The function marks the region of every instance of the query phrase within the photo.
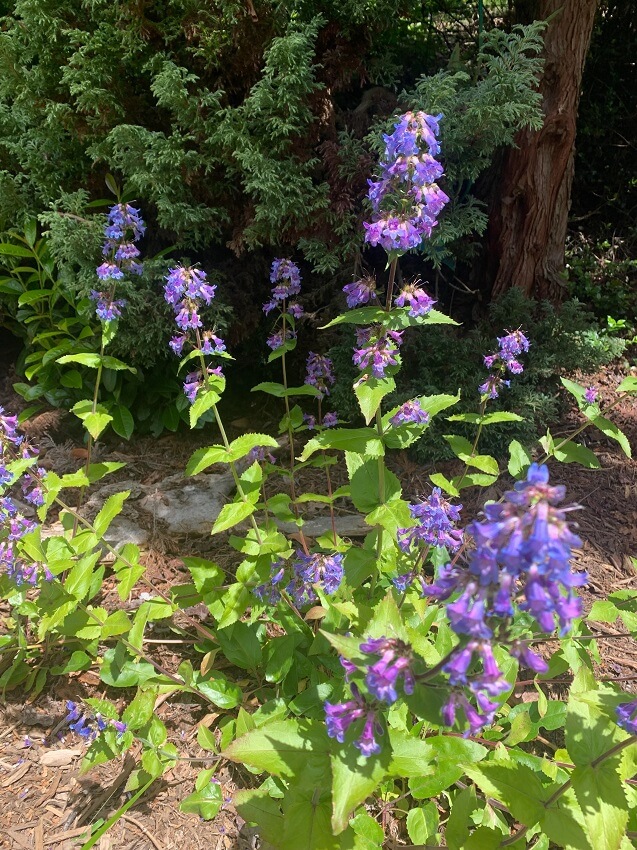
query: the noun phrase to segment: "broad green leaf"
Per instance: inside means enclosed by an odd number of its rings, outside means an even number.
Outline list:
[[[112,417],[112,427],[115,433],[127,440],[129,440],[134,430],[134,419],[129,409],[122,404],[115,404],[109,409]]]
[[[210,533],[214,535],[235,526],[251,515],[255,509],[255,505],[248,501],[235,502],[224,505],[217,518]]]
[[[198,392],[194,402],[189,411],[189,419],[191,429],[195,427],[202,416],[215,405],[220,401],[221,396],[215,389],[202,387]]]
[[[333,806],[331,823],[334,833],[338,835],[347,828],[352,811],[369,797],[379,786],[385,777],[388,758],[387,752],[366,759],[352,744],[341,747],[340,751],[331,757],[332,777],[332,796]]]
[[[336,325],[347,324],[364,325],[384,322],[388,315],[384,309],[379,307],[371,306],[349,310],[348,312],[341,314],[320,329],[326,329]]]
[[[460,494],[456,486],[441,473],[436,473],[429,476],[431,482],[436,486],[441,488],[446,493],[454,497],[458,497]]]
[[[69,363],[78,363],[87,367],[96,369],[101,365],[102,360],[99,354],[91,352],[81,352],[81,353],[65,355],[57,359],[57,362],[62,364]]]
[[[394,776],[408,778],[425,775],[431,772],[435,756],[435,751],[428,741],[414,737],[401,730],[389,728],[389,735],[391,750],[391,761],[389,765],[389,773]]]
[[[394,497],[385,503],[372,510],[365,518],[365,522],[371,526],[380,526],[387,531],[394,538],[398,529],[407,527],[411,524],[413,519],[410,512],[408,503],[400,498]]]
[[[473,424],[482,424],[482,426],[507,422],[515,422],[524,421],[522,417],[515,413],[502,411],[497,411],[480,416],[480,414],[472,413],[468,413],[458,414],[447,417],[447,421],[456,421],[465,422]]]
[[[193,686],[209,700],[215,705],[223,709],[232,709],[241,704],[243,695],[240,687],[231,682],[220,672],[215,672],[204,676],[196,675],[193,680]]]
[[[257,627],[254,625],[250,626],[242,622],[238,622],[226,628],[217,630],[216,635],[224,655],[233,664],[247,670],[254,670],[262,663],[262,649],[256,634]]]
[[[152,690],[139,691],[124,711],[122,717],[123,721],[131,731],[137,730],[149,723],[154,713],[154,709],[157,693]]]
[[[350,825],[357,837],[355,846],[355,850],[377,850],[384,844],[384,832],[382,826],[372,817],[366,811],[361,811],[350,821]]]
[[[287,390],[283,384],[272,382],[262,382],[252,388],[251,392],[261,391],[279,398],[283,398],[297,396],[308,396],[317,397],[321,394],[318,389],[311,385],[305,384],[299,387],[288,387]]]
[[[526,766],[509,762],[492,763],[483,762],[478,765],[466,768],[466,773],[478,786],[483,792],[504,804],[517,820],[529,826],[541,821],[545,811],[543,803],[550,795],[550,791],[544,788],[537,774]]]
[[[548,431],[546,436],[539,439],[539,441],[547,455],[555,457],[558,461],[566,463],[576,462],[587,468],[593,469],[597,469],[601,468],[600,462],[594,453],[589,449],[584,446],[573,441],[558,442],[557,446]]]
[[[220,445],[214,445],[196,450],[190,458],[186,466],[185,475],[190,476],[198,474],[216,463],[227,462],[228,454],[224,446]]]
[[[0,243],[0,255],[30,258],[34,257],[33,251],[23,247],[9,243]]]
[[[617,770],[616,758],[602,763],[596,767],[588,766],[576,767],[571,776],[572,785],[582,811],[588,837],[593,847],[608,850],[619,850],[628,820],[627,800],[622,781]]]
[[[414,844],[424,844],[435,837],[438,827],[438,811],[434,802],[430,802],[421,807],[411,809],[407,815],[406,824],[409,837]],[[501,836],[497,839],[500,840]]]
[[[246,456],[253,448],[260,447],[279,448],[278,443],[274,438],[266,434],[252,433],[241,435],[241,436],[232,441],[229,448],[228,461],[236,461]]]
[[[620,384],[616,389],[616,392],[629,392],[627,393],[637,392],[637,377],[633,376],[627,376]]]
[[[137,370],[118,359],[104,354],[101,359],[103,367],[115,371],[122,371],[126,370],[136,374]]]
[[[299,460],[303,462],[316,452],[322,449],[336,449],[366,455],[370,458],[383,456],[384,452],[383,443],[374,429],[368,428],[359,428],[357,429],[330,429],[308,441]]]
[[[469,466],[474,467],[487,474],[497,476],[500,472],[496,461],[492,456],[474,454],[474,449],[471,443],[464,438],[457,435],[444,435],[444,439],[448,442],[452,450],[457,457]]]
[[[223,753],[224,757],[241,764],[246,764],[261,771],[266,771],[276,776],[289,777],[297,776],[306,779],[310,776],[325,779],[329,774],[329,754],[330,742],[323,722],[304,719],[290,719],[268,723],[242,736],[231,743]]]
[[[354,385],[354,391],[367,426],[373,420],[381,404],[383,398],[395,390],[395,381],[392,377],[376,378],[369,376],[365,380],[357,381]]]
[[[211,820],[217,815],[223,804],[223,794],[221,786],[218,782],[210,781],[205,787],[192,793],[183,799],[179,805],[179,810],[186,813],[192,813],[197,815],[205,820]]]
[[[113,519],[121,512],[124,503],[130,494],[130,491],[121,491],[110,496],[93,521],[92,525],[97,535],[102,537],[110,525]]]
[[[387,469],[382,459],[374,459],[363,462],[350,476],[351,498],[354,505],[361,512],[367,514],[379,507],[382,503],[387,502],[402,494],[400,482],[396,475]],[[379,493],[379,479],[380,473],[379,464],[383,464],[384,499],[381,500]]]
[[[520,478],[526,471],[532,462],[532,457],[528,450],[517,440],[512,440],[509,444],[509,453],[508,470],[511,476],[515,478]]]
[[[108,616],[101,630],[101,634],[102,640],[106,640],[107,638],[127,633],[131,627],[131,623],[126,612],[120,609],[118,609]]]
[[[601,415],[596,416],[588,416],[592,423],[606,436],[616,441],[620,446],[627,457],[632,458],[631,446],[626,436],[616,424]]]

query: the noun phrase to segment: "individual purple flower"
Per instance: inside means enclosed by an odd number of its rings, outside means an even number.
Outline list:
[[[398,575],[390,580],[395,588],[401,593],[405,593],[413,582],[415,575],[416,574],[412,571]]]
[[[314,430],[317,424],[315,416],[310,414],[304,413],[303,416],[303,421],[308,429],[309,430]]]
[[[42,468],[37,468],[36,475],[28,472],[24,473],[22,484],[22,491],[26,501],[38,507],[43,505],[45,501],[42,486],[42,477],[46,474],[46,470]]]
[[[510,387],[510,381],[502,378],[498,375],[490,375],[484,383],[479,386],[478,390],[482,396],[486,396],[490,399],[498,398],[500,390],[504,387]]]
[[[594,386],[589,386],[586,390],[584,394],[584,399],[587,404],[593,404],[597,401],[598,395],[598,389]]]
[[[288,313],[294,317],[292,318],[299,319],[304,315],[304,311],[302,305],[296,302],[293,302],[288,305],[287,310]]]
[[[435,546],[444,546],[453,551],[457,550],[463,542],[463,532],[455,527],[455,523],[459,522],[462,505],[453,505],[443,497],[441,488],[434,487],[430,496],[421,502],[409,505],[410,513],[417,522],[415,526],[410,528],[398,529],[398,543],[400,548],[406,552],[415,544],[423,543]]]
[[[412,317],[418,317],[423,316],[429,313],[436,301],[427,294],[424,289],[415,284],[407,284],[401,291],[395,301],[396,306],[401,307],[410,306],[408,315]]]
[[[332,412],[328,412],[323,416],[322,427],[326,428],[330,428],[335,427],[338,423],[338,417],[336,413]]]
[[[345,736],[349,728],[357,721],[364,717],[364,725],[361,736],[353,743],[362,753],[366,757],[379,753],[381,749],[375,738],[376,735],[382,734],[382,727],[377,720],[375,710],[366,703],[356,685],[352,684],[351,688],[353,699],[339,704],[325,703],[326,723],[328,737],[334,738],[340,743],[344,743]]]
[[[121,268],[117,264],[110,262],[104,262],[95,270],[100,280],[107,280],[111,279],[116,280],[124,279],[124,274]]]
[[[285,576],[285,565],[283,560],[274,560],[270,566],[270,576],[268,581],[256,586],[253,590],[254,595],[262,602],[266,602],[272,605],[276,605],[281,598],[281,590],[279,587]]]
[[[637,735],[637,700],[632,701],[620,704],[616,707],[617,724],[623,729],[631,735]]]
[[[368,667],[365,682],[369,692],[377,699],[391,704],[398,699],[396,685],[398,680],[402,675],[404,692],[409,695],[413,692],[415,684],[413,674],[411,670],[412,656],[409,646],[399,639],[382,637],[375,639],[369,639],[360,645],[360,650],[366,654],[380,656],[379,660]]]
[[[317,354],[313,352],[309,352],[306,363],[307,372],[304,381],[305,384],[313,386],[318,390],[322,398],[330,394],[330,388],[335,382],[335,377],[333,369],[333,362],[329,357]]]
[[[423,410],[418,399],[405,402],[389,420],[390,424],[396,427],[409,424],[423,425],[428,423],[429,419],[429,413]]]
[[[203,375],[201,371],[197,370],[186,375],[186,379],[183,385],[184,393],[192,405],[195,401],[199,390],[204,384]],[[207,370],[209,376],[223,377],[223,373],[221,367],[208,367]]]
[[[169,341],[169,346],[174,353],[178,356],[182,355],[183,348],[185,343],[188,338],[186,334],[181,334],[183,335],[175,336]]]
[[[272,453],[265,447],[261,446],[254,446],[248,454],[248,463],[251,464],[255,462],[263,463],[267,461],[272,464],[276,463],[276,459]]]
[[[205,355],[220,354],[226,351],[226,346],[224,340],[219,337],[212,331],[204,331],[202,334],[202,341],[201,352]]]
[[[520,640],[514,640],[510,647],[510,652],[513,657],[517,658],[520,664],[537,673],[546,673],[549,668],[545,660],[538,654],[532,650],[527,644]]]
[[[354,308],[361,305],[369,303],[372,299],[376,297],[376,286],[375,281],[372,277],[367,277],[346,285],[343,287],[343,291],[346,295],[346,303],[349,308]]]
[[[397,356],[399,347],[402,343],[402,331],[393,331],[377,332],[370,329],[358,329],[357,334],[357,346],[354,350],[353,359],[354,364],[363,372],[369,369],[375,378],[383,378],[387,368],[398,364]]]

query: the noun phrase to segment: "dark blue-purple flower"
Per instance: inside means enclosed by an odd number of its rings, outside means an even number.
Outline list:
[[[442,488],[435,487],[428,498],[420,502],[409,505],[410,513],[417,523],[413,528],[398,529],[398,542],[401,549],[406,552],[415,544],[423,543],[435,546],[445,546],[453,551],[459,548],[463,540],[463,532],[455,527],[455,523],[459,522],[462,505],[454,505],[442,496]]]
[[[368,666],[365,681],[368,690],[376,699],[389,703],[395,702],[398,698],[396,687],[398,679],[402,677],[404,692],[409,695],[414,691],[414,678],[411,670],[412,658],[410,647],[401,640],[390,638],[383,637],[375,639],[369,639],[360,645],[360,649],[364,654],[380,656],[379,660]]]
[[[405,402],[389,420],[390,424],[396,427],[403,425],[410,424],[425,425],[429,420],[429,413],[423,410],[418,399],[416,399]]]
[[[637,735],[637,699],[629,702],[623,703],[617,706],[615,710],[617,719],[617,724],[623,729],[631,735]]]

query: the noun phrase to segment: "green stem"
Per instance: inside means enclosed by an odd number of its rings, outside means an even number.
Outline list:
[[[553,447],[553,454],[566,444],[571,441],[590,426],[596,424],[591,420],[587,419],[587,421],[559,443]],[[605,408],[604,413],[606,413],[612,409],[625,398],[626,394],[622,393],[619,397],[612,402],[609,406]],[[545,452],[537,462],[540,463],[544,463],[551,455]]]
[[[372,598],[375,590],[377,580],[380,570],[380,563],[382,554],[384,530],[382,526],[378,524],[377,529],[376,560],[376,569],[372,576],[370,587],[370,598]],[[383,455],[378,458],[378,486],[379,504],[384,506],[386,497],[385,478],[385,468]],[[379,407],[376,413],[376,428],[380,439],[382,440],[383,434],[383,428],[381,408]]]
[[[477,431],[474,440],[471,451],[470,459],[472,459],[476,454],[479,441],[483,428],[483,423],[486,406],[486,399],[481,402],[479,413],[480,419]],[[459,491],[469,470],[469,463],[467,460],[462,475],[456,487]]]
[[[330,500],[329,506],[331,526],[334,546],[337,547],[337,534],[336,529],[334,508],[332,499],[333,495],[331,476],[328,464],[326,462],[325,469],[326,475],[328,496]],[[322,423],[322,397],[318,397],[318,423],[320,427]],[[324,449],[322,452],[322,456],[327,462],[327,455]]]
[[[394,283],[398,264],[398,257],[394,257],[391,262],[389,272],[385,309],[388,313],[391,309]]]

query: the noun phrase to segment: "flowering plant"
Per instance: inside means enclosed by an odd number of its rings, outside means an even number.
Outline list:
[[[328,356],[311,351],[303,385],[289,386],[286,367],[302,321],[300,268],[287,257],[274,260],[266,315],[275,314],[267,357],[282,377],[253,388],[283,401],[280,435],[248,433],[229,441],[217,406],[226,384],[220,360],[230,357],[215,327],[205,328],[200,309],[216,295],[202,268],[175,265],[163,284],[179,332],[168,343],[185,370],[184,391],[193,427],[211,410],[221,442],[195,451],[185,471],[194,476],[221,462],[229,466],[237,491],[214,520],[212,535],[226,532],[241,561],[232,577],[209,559],[184,557],[192,582],[163,591],[148,578],[132,543],[116,550],[103,536],[129,494],[115,492],[92,521],[61,496],[65,488],[84,488],[120,465],[92,464],[63,478],[38,468],[36,450],[21,438],[14,416],[0,415],[0,535],[1,591],[11,602],[16,628],[4,643],[12,658],[0,675],[0,686],[44,688],[47,672],[26,651],[25,633],[40,641],[73,637],[77,648],[55,671],[61,674],[98,664],[104,685],[139,689],[121,716],[108,700],[69,701],[65,723],[88,744],[83,768],[120,756],[137,742],[142,756],[127,788],[139,796],[181,756],[153,709],[158,693],[187,694],[215,708],[215,727],[199,726],[196,742],[213,766],[203,770],[182,809],[212,818],[224,802],[214,770],[225,760],[248,766],[254,778],[232,801],[244,819],[257,824],[263,841],[280,850],[370,850],[383,844],[390,814],[413,844],[454,848],[538,847],[627,847],[637,804],[631,777],[637,729],[635,700],[595,680],[588,632],[577,591],[587,580],[573,563],[573,550],[581,546],[564,489],[549,482],[554,461],[599,462],[586,446],[547,433],[536,450],[511,442],[508,470],[515,482],[463,528],[462,490],[498,483],[498,460],[478,451],[482,430],[516,418],[516,413],[488,412],[489,403],[524,367],[524,355],[531,344],[521,329],[508,330],[485,360],[489,375],[476,390],[477,413],[446,416],[476,427],[475,440],[444,436],[462,465],[452,478],[434,472],[431,489],[410,503],[385,459],[392,449],[411,446],[458,396],[422,396],[383,411],[401,361],[401,341],[414,327],[449,322],[420,282],[409,282],[394,292],[400,256],[428,237],[448,198],[435,182],[443,177],[438,136],[442,116],[406,113],[388,136],[379,180],[370,183],[371,220],[365,238],[386,248],[389,269],[385,283],[358,280],[344,287],[349,309],[328,324],[357,326],[355,394],[366,425],[349,428],[328,405],[335,374]],[[98,379],[120,303],[114,285],[136,259],[133,242],[143,231],[138,212],[119,205],[108,221],[106,260],[97,273],[110,287],[94,296],[104,324],[104,343],[95,363]],[[202,664],[184,658],[176,670],[165,666],[143,644],[147,624],[177,615]],[[631,452],[624,435],[602,413],[594,390],[563,379],[586,420]],[[103,608],[100,592],[108,568],[123,602],[141,584],[146,595],[134,614]],[[45,538],[41,525],[26,518],[10,491],[20,485],[42,524],[54,502],[60,509],[64,534]],[[77,410],[94,440],[108,421],[95,392],[93,402]],[[336,510],[344,499],[362,523],[362,544],[343,533]],[[325,471],[325,493],[299,492],[299,472],[309,465]],[[565,726],[566,751],[557,758],[551,747],[540,749],[539,730]],[[302,511],[311,502],[328,506],[329,524],[311,535]],[[546,684],[570,666],[573,674],[568,702],[546,693]],[[514,702],[520,669],[537,690],[537,702]],[[609,602],[623,617],[637,609],[635,592]],[[341,460],[349,483],[334,489],[330,468]],[[618,388],[618,398],[637,391],[637,379],[628,377]],[[208,623],[188,613],[194,601],[206,607]],[[276,456],[287,445],[287,460]]]

